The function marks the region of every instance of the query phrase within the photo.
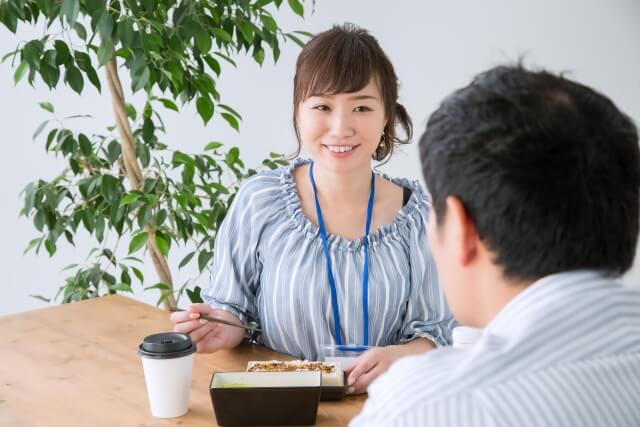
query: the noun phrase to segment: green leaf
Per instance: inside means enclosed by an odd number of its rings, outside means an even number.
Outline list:
[[[139,72],[134,73],[132,81],[132,90],[135,92],[145,87],[149,80],[150,76],[150,71],[148,67],[144,66]]]
[[[34,225],[38,231],[42,231],[43,230],[46,219],[46,213],[43,208],[37,211],[37,212],[33,219]]]
[[[238,147],[232,147],[227,153],[227,159],[229,160],[233,163],[239,161],[240,156],[240,152]]]
[[[219,183],[215,182],[213,182],[209,183],[209,185],[218,191],[223,194],[229,194],[229,190],[223,185]]]
[[[25,73],[28,69],[28,64],[27,62],[23,60],[18,66],[14,74],[14,84],[16,84],[21,80]]]
[[[163,283],[158,283],[152,286],[146,287],[145,286],[144,290],[156,289],[165,290],[170,290],[171,288],[167,285]]]
[[[81,23],[77,22],[76,21],[73,25],[74,30],[75,30],[78,35],[82,40],[86,40],[87,36],[87,32],[85,28]]]
[[[56,86],[59,80],[60,74],[59,69],[57,65],[55,65],[55,51],[47,51],[40,64],[40,73],[43,80],[50,89]]]
[[[111,39],[105,39],[101,44],[99,48],[97,53],[99,66],[103,66],[112,58],[113,52],[113,43]]]
[[[10,10],[9,11],[10,7],[9,2],[0,2],[0,22],[4,23],[7,28],[13,33],[15,34],[17,29],[17,24],[18,16]]]
[[[118,37],[122,44],[122,46],[131,46],[134,38],[134,31],[133,24],[131,20],[126,18],[122,18],[124,19],[118,23],[117,29]]]
[[[208,97],[199,97],[196,102],[197,111],[203,120],[205,125],[209,122],[213,115],[214,111],[214,106]]]
[[[119,200],[120,190],[120,183],[119,179],[112,175],[104,174],[101,179],[101,193],[106,200],[110,202],[114,202],[118,198]]]
[[[314,34],[310,32],[297,30],[293,33],[299,34],[306,37],[311,38],[315,37],[314,36]]]
[[[254,60],[260,65],[262,65],[264,61],[265,57],[265,53],[264,49],[261,48],[254,51],[253,56]]]
[[[72,26],[76,21],[80,8],[80,4],[79,0],[62,0],[61,12],[67,19],[68,23]]]
[[[286,33],[285,36],[294,42],[299,46],[304,49],[305,43],[291,33]]]
[[[121,149],[120,145],[117,140],[113,140],[108,144],[107,151],[107,159],[108,159],[110,163],[114,163],[119,158],[121,153]]]
[[[253,6],[254,10],[260,9],[274,1],[272,0],[258,0]]]
[[[221,116],[227,121],[229,125],[237,131],[239,132],[239,123],[235,116],[231,114],[227,113],[221,113]]]
[[[54,255],[56,251],[56,244],[47,239],[44,243],[46,249],[49,254],[50,257]]]
[[[166,257],[168,255],[169,251],[169,242],[163,237],[158,234],[155,235],[156,244],[161,254]]]
[[[178,268],[180,269],[184,267],[184,266],[188,264],[195,254],[195,252],[191,252],[183,258],[179,264]]]
[[[204,301],[201,296],[201,289],[199,286],[195,286],[194,290],[186,289],[186,291],[190,301],[193,303],[203,303]]]
[[[152,210],[151,206],[147,205],[143,205],[138,212],[138,217],[137,217],[139,228],[144,228],[148,223],[152,215]]]
[[[213,253],[212,253],[208,251],[204,250],[199,253],[198,258],[198,263],[199,271],[202,271],[206,267],[213,256]]]
[[[111,286],[110,289],[116,291],[133,293],[133,291],[130,284],[129,284],[122,282],[121,283],[117,283],[115,286]],[[125,273],[124,271],[123,274]]]
[[[148,239],[148,232],[141,232],[134,236],[130,243],[129,248],[129,254],[136,252],[146,244]]]
[[[98,30],[101,37],[103,41],[107,40],[111,41],[111,34],[113,30],[114,24],[113,18],[109,12],[105,9],[101,14],[100,20],[98,22]]]
[[[142,272],[137,268],[135,267],[131,267],[132,271],[133,269],[134,274],[138,279],[141,284],[144,282],[144,276]]]
[[[242,120],[242,118],[240,114],[235,110],[229,106],[224,104],[218,104],[218,107],[232,114],[241,120]]]
[[[51,113],[54,113],[54,108],[52,104],[48,102],[43,102],[38,104],[41,108]]]
[[[90,81],[98,91],[99,92],[101,92],[101,84],[97,74],[96,71],[91,64],[87,64],[84,68],[83,66],[79,64],[81,69],[83,70]]]
[[[24,194],[24,200],[25,202],[23,210],[21,214],[27,216],[35,204],[35,194],[36,196],[35,186],[34,182],[30,182],[20,194]]]
[[[215,150],[223,146],[222,142],[212,141],[205,146],[204,150],[206,151],[211,150]]]
[[[98,214],[95,219],[95,229],[94,227],[96,237],[99,242],[102,242],[104,238],[105,222],[104,217],[100,214]]]
[[[50,146],[57,134],[58,130],[59,129],[52,129],[47,136],[47,140],[45,146],[45,150],[48,151]]]
[[[210,51],[212,46],[212,42],[210,37],[209,34],[204,31],[201,31],[196,34],[196,44],[200,50],[202,54],[206,54]]]
[[[50,298],[47,298],[41,295],[29,294],[29,296],[39,300],[43,301],[50,304],[51,300]]]
[[[23,253],[23,255],[25,254],[40,244],[41,244],[42,238],[34,238],[36,239],[32,239],[28,244]]]
[[[56,54],[56,62],[55,60],[56,65],[65,65],[71,61],[72,57],[69,49],[67,45],[64,41],[60,40],[56,40],[54,43]]]
[[[127,194],[122,198],[120,202],[120,206],[122,206],[133,203],[139,199],[142,193],[138,192],[134,192],[136,193],[131,193]]]
[[[49,120],[46,120],[40,124],[34,133],[32,139],[35,140],[40,134],[44,129],[49,122]]]
[[[193,158],[186,154],[179,151],[175,151],[172,158],[172,164],[176,165],[181,164],[195,166],[195,162]]]
[[[44,51],[44,47],[43,43],[39,40],[32,40],[26,43],[22,51],[23,59],[27,61],[32,69],[37,69]]]
[[[249,24],[245,21],[240,21],[237,25],[243,37],[249,44],[253,44],[254,39],[253,30],[253,29],[250,24]]]
[[[0,63],[4,63],[8,58],[12,58],[12,62],[16,57],[20,50],[21,49],[16,49],[12,51],[7,53],[0,59]]]
[[[72,65],[67,67],[65,74],[65,80],[72,89],[79,94],[81,94],[84,85],[84,81],[79,69]]]
[[[173,81],[177,84],[182,84],[184,76],[184,72],[181,66],[176,62],[172,61],[170,62],[169,62],[165,65],[166,69],[169,73],[170,74]]]
[[[219,76],[221,72],[221,68],[219,62],[215,59],[209,55],[206,55],[204,58],[207,63],[212,70],[213,71]]]
[[[228,32],[221,28],[215,27],[214,27],[210,29],[214,34],[217,40],[222,42],[226,44],[231,43],[232,39],[231,35]]]
[[[165,107],[165,108],[170,109],[174,111],[179,112],[179,110],[176,104],[172,101],[168,99],[164,98],[160,99],[160,100]]]
[[[237,66],[235,61],[228,56],[220,52],[214,52],[215,55],[220,57],[235,67]]]
[[[77,266],[78,268],[78,264],[72,264],[68,265],[60,271],[65,271],[76,268]]]
[[[86,135],[80,133],[78,137],[78,141],[82,154],[88,157],[89,156],[93,153],[93,148],[92,144]]]
[[[274,33],[276,33],[278,29],[278,27],[276,22],[271,16],[264,14],[260,16],[262,22],[265,28],[270,31]]]
[[[137,116],[137,114],[136,110],[134,106],[128,103],[126,105],[127,113],[128,117],[132,119],[131,120],[135,121]]]
[[[162,226],[164,223],[167,217],[167,211],[164,209],[160,209],[157,214],[155,220],[155,225],[158,227]]]
[[[298,0],[288,0],[288,2],[292,10],[297,14],[302,17],[304,17],[304,9],[302,3]]]

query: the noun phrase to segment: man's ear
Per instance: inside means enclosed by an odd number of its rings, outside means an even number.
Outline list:
[[[465,266],[469,264],[474,260],[478,253],[478,237],[475,224],[460,200],[455,196],[448,196],[446,199],[446,209],[450,230],[455,243],[456,255],[461,265]]]

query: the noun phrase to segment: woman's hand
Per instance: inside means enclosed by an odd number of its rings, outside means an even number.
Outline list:
[[[368,350],[361,355],[349,366],[344,371],[348,373],[347,384],[348,386],[347,393],[365,393],[370,383],[380,375],[388,370],[391,365],[399,358],[413,354],[422,353],[431,349],[435,348],[434,344],[430,341],[420,338],[405,344],[392,345],[385,347],[379,347]]]
[[[197,352],[202,353],[210,353],[215,352],[221,349],[227,349],[235,347],[241,342],[244,336],[244,332],[242,329],[199,318],[203,316],[219,317],[240,324],[240,320],[235,316],[224,310],[215,310],[207,304],[193,304],[185,311],[172,313],[170,319],[174,326],[174,331],[189,334],[191,338],[197,345]]]

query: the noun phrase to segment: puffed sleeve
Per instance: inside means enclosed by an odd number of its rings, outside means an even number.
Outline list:
[[[428,339],[438,346],[448,345],[451,341],[451,330],[457,324],[448,306],[442,289],[439,283],[436,267],[428,244],[427,229],[428,216],[431,205],[422,187],[416,187],[418,202],[416,208],[421,214],[412,216],[412,222],[408,228],[410,276],[410,290],[404,320],[399,338],[399,342],[407,342],[420,337]]]
[[[260,217],[265,215],[264,209],[268,209],[268,203],[264,203],[263,194],[269,191],[263,187],[266,178],[259,175],[251,178],[243,183],[238,192],[220,227],[216,239],[210,279],[210,286],[201,293],[203,300],[214,308],[227,310],[244,322],[258,317],[256,301],[256,296],[260,282],[261,266],[258,254],[258,247],[261,229]]]

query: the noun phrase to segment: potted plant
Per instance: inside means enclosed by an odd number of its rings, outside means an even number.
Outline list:
[[[277,62],[283,40],[303,45],[301,38],[310,34],[302,31],[286,32],[279,27],[272,13],[282,6],[283,0],[224,0],[220,1],[174,0],[0,0],[0,22],[13,33],[17,33],[20,25],[44,25],[45,31],[41,37],[21,43],[2,58],[13,63],[15,84],[25,79],[32,85],[38,78],[53,90],[66,85],[79,94],[90,84],[111,97],[116,123],[103,134],[88,134],[75,131],[56,118],[54,105],[45,102],[39,105],[54,117],[39,125],[33,137],[43,141],[46,152],[65,158],[66,168],[51,180],[39,179],[28,184],[23,192],[24,204],[21,214],[31,219],[39,235],[29,242],[25,251],[44,249],[53,257],[62,238],[72,245],[78,232],[84,227],[95,243],[85,263],[68,266],[70,274],[54,299],[65,303],[120,292],[132,292],[133,281],[145,282],[137,252],[146,247],[158,276],[158,283],[144,288],[160,290],[159,302],[172,309],[178,297],[185,291],[192,301],[200,301],[199,289],[191,279],[178,286],[174,283],[167,259],[172,250],[181,245],[189,248],[178,268],[197,263],[199,273],[206,271],[213,255],[216,234],[241,181],[256,172],[243,163],[238,147],[225,148],[221,142],[208,142],[201,153],[190,154],[172,148],[172,143],[163,140],[164,126],[161,113],[163,109],[178,111],[193,102],[205,125],[216,115],[238,131],[241,115],[224,101],[215,84],[225,63],[235,66],[234,56],[249,55],[260,65],[269,52]],[[146,94],[144,104],[137,107],[127,102],[127,97],[139,90]],[[280,156],[273,153],[261,166],[272,168],[287,162]],[[301,17],[305,13],[300,0],[288,0],[287,5]],[[120,82],[120,73],[128,73],[132,85],[125,89]],[[102,70],[106,75],[106,86],[98,75]]]

